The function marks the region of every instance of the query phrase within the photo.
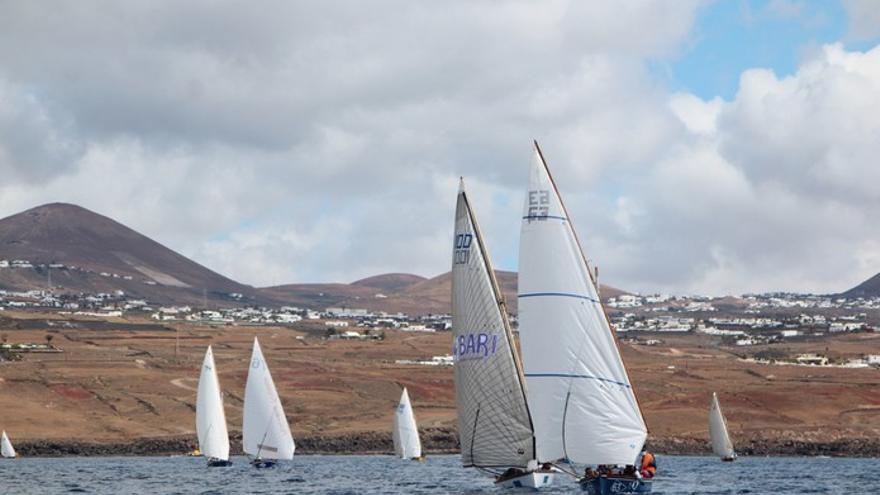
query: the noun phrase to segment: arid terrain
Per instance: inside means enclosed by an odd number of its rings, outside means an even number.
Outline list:
[[[26,454],[88,452],[75,442],[121,445],[161,439],[177,442],[146,449],[153,452],[182,451],[195,443],[194,408],[198,374],[206,346],[213,345],[232,436],[240,430],[243,391],[253,338],[259,336],[301,451],[381,451],[390,445],[390,419],[402,385],[408,388],[429,449],[454,449],[455,412],[452,367],[395,364],[396,360],[426,359],[449,353],[450,333],[410,333],[387,329],[382,341],[326,340],[319,328],[171,325],[141,320],[94,321],[66,319],[50,314],[6,312],[0,335],[10,343],[45,343],[48,334],[60,352],[24,353],[20,361],[0,361],[0,424]],[[718,392],[737,447],[745,453],[778,453],[880,454],[880,370],[746,363],[712,336],[680,335],[650,336],[663,342],[653,345],[622,343],[622,350],[647,420],[655,449],[671,452],[694,452],[706,449],[708,401],[712,391]],[[816,341],[773,345],[788,352],[822,352],[832,356],[855,356],[880,349],[880,333],[853,333]]]

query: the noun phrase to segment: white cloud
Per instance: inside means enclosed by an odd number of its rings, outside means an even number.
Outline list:
[[[465,175],[495,262],[500,268],[515,269],[520,207],[532,137],[542,142],[591,258],[602,266],[603,281],[629,289],[716,292],[784,289],[829,291],[843,288],[876,270],[878,240],[869,222],[878,216],[877,168],[870,166],[877,150],[880,52],[857,53],[832,44],[810,55],[795,74],[782,78],[763,70],[745,71],[733,101],[668,93],[647,68],[647,61],[674,55],[688,38],[699,2],[358,2],[336,3],[270,3],[257,10],[238,2],[128,2],[99,9],[77,2],[11,4],[0,21],[0,131],[0,168],[8,179],[0,185],[0,211],[10,214],[47,201],[72,201],[115,218],[233,278],[256,285],[311,281],[347,281],[385,271],[408,271],[430,276],[447,270],[457,176]],[[777,2],[778,14],[795,14],[793,2]]]

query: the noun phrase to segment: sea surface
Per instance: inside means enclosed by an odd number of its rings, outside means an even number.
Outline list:
[[[458,456],[430,456],[425,464],[395,459],[389,456],[302,456],[272,469],[257,470],[250,467],[245,458],[234,458],[232,468],[206,468],[204,459],[195,457],[20,458],[13,460],[0,460],[0,494],[22,494],[87,493],[94,494],[221,494],[249,493],[296,494],[466,494],[513,493],[494,487],[491,479],[474,469],[461,468]],[[654,484],[654,493],[667,495],[680,494],[732,495],[737,494],[880,494],[879,461],[875,459],[815,458],[742,458],[734,463],[724,463],[709,457],[658,456],[659,472]],[[569,478],[558,478],[555,487],[540,493],[579,493],[579,487]]]

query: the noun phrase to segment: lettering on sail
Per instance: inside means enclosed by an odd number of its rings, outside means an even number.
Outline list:
[[[469,261],[470,246],[471,247],[473,238],[472,234],[458,234],[455,239],[454,260],[454,264],[467,264]]]
[[[460,360],[485,359],[495,354],[497,349],[498,336],[484,333],[472,333],[460,335],[454,340],[452,349],[453,359]]]
[[[549,212],[550,199],[549,190],[533,190],[528,192],[528,210],[527,217],[529,221],[536,220],[546,220],[548,216]]]

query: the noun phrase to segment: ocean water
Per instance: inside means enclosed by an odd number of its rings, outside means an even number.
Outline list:
[[[226,468],[207,468],[202,458],[184,457],[70,458],[24,458],[0,461],[0,493],[5,495],[20,494],[88,493],[93,494],[219,494],[251,493],[294,494],[480,494],[509,492],[494,487],[491,479],[476,470],[460,468],[458,456],[431,456],[425,464],[395,459],[389,456],[303,456],[269,470],[257,470],[250,467],[245,458],[234,458],[234,466]],[[880,494],[880,479],[877,475],[878,459],[803,458],[742,458],[734,463],[722,463],[713,457],[658,456],[659,472],[654,484],[654,493],[666,495],[680,494],[721,495],[748,494]],[[580,493],[579,487],[571,479],[558,477],[556,487],[540,493]]]

